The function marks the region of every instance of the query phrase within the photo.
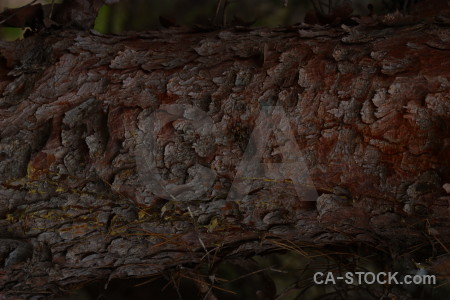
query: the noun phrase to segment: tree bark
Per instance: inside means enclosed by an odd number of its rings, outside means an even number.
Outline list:
[[[449,197],[450,117],[449,27],[437,24],[418,24],[402,27],[351,28],[295,27],[280,29],[250,29],[236,28],[213,32],[194,32],[184,29],[113,36],[67,30],[38,35],[12,43],[1,42],[0,75],[0,297],[15,298],[37,295],[55,295],[94,279],[153,275],[179,265],[202,262],[209,251],[215,251],[215,258],[242,257],[279,248],[279,240],[305,245],[348,245],[364,243],[399,252],[421,243],[431,244],[439,254],[447,252],[450,245]],[[285,163],[290,153],[297,159],[290,165],[307,167],[299,173],[303,179],[262,176],[275,163]],[[303,199],[300,191],[308,190],[314,198]],[[262,161],[265,171],[255,168]]]

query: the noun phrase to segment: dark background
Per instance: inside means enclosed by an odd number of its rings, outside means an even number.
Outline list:
[[[328,12],[328,6],[336,7],[350,0],[322,0],[320,5],[318,0],[228,0],[225,13],[216,14],[216,8],[219,0],[171,0],[167,1],[145,0],[122,0],[116,4],[102,6],[95,27],[97,31],[104,33],[118,33],[135,30],[151,30],[163,28],[159,17],[172,21],[174,25],[193,27],[198,25],[206,27],[218,22],[222,17],[226,18],[225,26],[240,25],[249,25],[259,27],[272,27],[285,26],[303,22],[306,13],[313,8],[312,1],[317,7],[322,6],[324,12]],[[368,5],[373,5],[375,14],[383,14],[398,9],[402,10],[417,0],[352,0],[353,14],[364,16],[370,13]],[[22,37],[22,29],[7,27],[0,25],[0,39],[7,40],[12,40]],[[0,0],[0,12],[7,8],[17,8],[31,2],[33,0]],[[40,0],[35,3],[50,4],[52,0]],[[55,0],[55,4],[63,1]],[[220,21],[221,26],[225,25]]]

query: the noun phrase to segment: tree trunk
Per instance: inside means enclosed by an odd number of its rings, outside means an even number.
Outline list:
[[[94,279],[152,275],[183,264],[199,263],[214,252],[214,258],[242,257],[279,248],[279,240],[299,245],[350,245],[364,243],[399,252],[422,243],[432,244],[437,253],[447,253],[450,243],[449,197],[450,117],[449,26],[419,24],[403,27],[351,28],[295,27],[280,29],[228,29],[217,32],[194,32],[182,29],[114,36],[67,30],[38,35],[13,43],[1,42],[0,75],[0,297],[18,298],[34,295],[55,295]]]

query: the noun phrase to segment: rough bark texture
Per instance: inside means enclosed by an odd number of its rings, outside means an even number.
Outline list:
[[[87,32],[63,31],[37,36],[14,43],[1,43],[0,94],[0,295],[6,297],[55,294],[92,279],[150,275],[183,263],[197,263],[205,258],[205,249],[217,249],[216,257],[243,256],[276,248],[275,240],[287,240],[305,245],[341,244],[362,242],[399,251],[424,242],[433,244],[440,252],[450,244],[449,198],[442,185],[449,182],[450,70],[450,29],[444,26],[419,24],[414,26],[362,29],[301,28],[248,30],[234,29],[205,33],[177,30],[117,36],[104,36]],[[284,134],[293,133],[319,197],[314,201],[300,201],[291,181],[244,176],[236,179],[251,184],[251,190],[239,199],[226,199],[248,144],[268,143],[263,155],[264,162],[280,162],[286,152]],[[260,112],[268,105],[281,105],[289,121],[263,141],[250,138]],[[152,166],[158,170],[160,180],[150,171]],[[211,188],[202,186],[213,177]],[[167,186],[165,192],[157,183]]]

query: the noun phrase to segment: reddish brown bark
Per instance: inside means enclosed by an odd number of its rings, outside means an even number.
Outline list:
[[[424,242],[432,244],[441,252],[449,248],[449,197],[443,186],[449,182],[450,68],[448,61],[450,30],[445,26],[421,24],[407,27],[351,29],[296,27],[286,29],[228,30],[206,33],[178,30],[111,36],[72,31],[59,31],[13,43],[1,43],[0,94],[0,233],[0,294],[5,297],[56,293],[92,279],[152,275],[179,264],[200,262],[207,249],[218,248],[217,257],[242,256],[277,248],[273,242],[280,239],[310,245],[366,243],[399,250]],[[261,178],[243,178],[253,184],[250,193],[231,201],[227,197],[260,112],[266,104],[282,106],[318,194],[318,201],[300,202],[291,181],[272,181]],[[169,201],[155,194],[156,187],[142,179],[139,173],[148,173],[139,145],[149,145],[153,137],[156,168],[172,195],[182,195]],[[193,107],[205,112],[215,127],[209,131],[170,116],[170,104],[185,104],[186,118],[200,119]],[[212,187],[193,200],[184,200],[182,192],[201,190],[203,181],[197,163],[216,173]],[[274,134],[269,136],[264,161],[281,162],[283,142]],[[158,110],[170,122],[160,130],[148,121]]]

